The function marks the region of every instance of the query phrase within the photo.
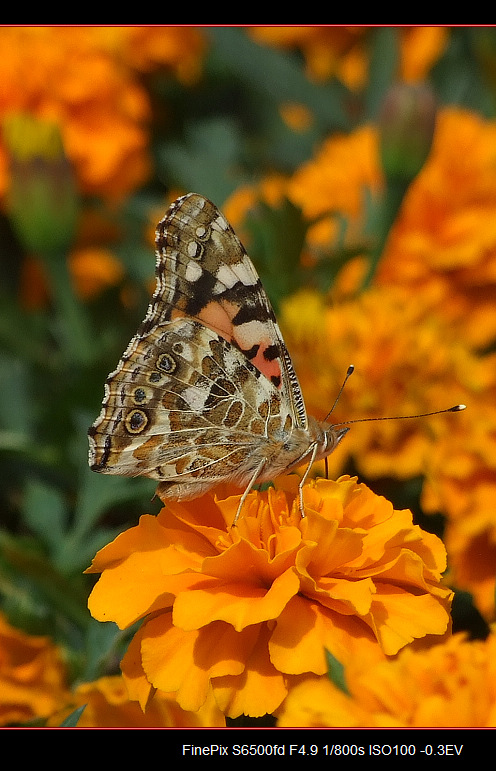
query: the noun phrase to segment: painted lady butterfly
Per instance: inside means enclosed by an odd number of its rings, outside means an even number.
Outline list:
[[[156,268],[157,286],[143,322],[128,346],[117,367],[107,378],[101,414],[89,430],[89,464],[93,471],[130,476],[145,475],[160,481],[157,491],[160,497],[181,500],[197,497],[220,482],[229,481],[245,489],[236,514],[236,522],[247,494],[256,483],[267,481],[306,462],[308,467],[300,482],[300,509],[303,516],[302,486],[313,462],[331,453],[349,429],[335,426],[307,416],[300,386],[269,301],[256,272],[239,239],[218,209],[204,197],[191,193],[174,201],[156,231],[157,261]]]

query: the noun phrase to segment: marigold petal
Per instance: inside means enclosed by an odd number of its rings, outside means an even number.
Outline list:
[[[143,629],[141,627],[136,633],[129,643],[128,648],[121,662],[121,669],[123,677],[130,699],[138,702],[144,711],[155,690],[146,677],[142,664],[141,651],[141,644]]]
[[[208,691],[208,673],[193,665],[194,657],[194,649],[198,632],[185,632],[173,626],[170,614],[161,614],[145,623],[141,639],[141,650],[143,669],[149,681],[155,687],[168,692],[175,691],[178,703],[185,709],[197,712],[206,700]]]
[[[269,643],[270,657],[277,669],[288,674],[300,674],[304,672],[325,673],[327,668],[323,643],[324,637],[322,626],[322,616],[318,611],[317,606],[296,595],[287,605],[284,611],[278,619]]]
[[[307,517],[302,525],[302,529],[305,542],[310,544],[301,548],[298,553],[296,563],[299,569],[305,569],[306,573],[313,575],[326,575],[336,572],[345,565],[358,558],[363,553],[363,534],[348,528],[340,527],[338,521],[330,522],[316,515],[312,517]]]
[[[157,616],[144,623],[142,636],[141,649],[143,668],[149,681],[155,687],[168,692],[174,691],[178,702],[184,710],[197,711],[206,700],[210,679],[230,674],[237,675],[243,671],[245,662],[258,636],[258,627],[252,627],[240,633],[235,632],[231,627],[220,622],[211,624],[207,628],[197,631],[185,631],[173,626],[171,613],[165,613]]]
[[[331,579],[321,578],[313,590],[307,590],[306,583],[301,582],[306,594],[315,598],[325,607],[345,615],[352,613],[363,617],[370,611],[372,598],[376,591],[374,582],[368,578],[351,581],[347,579]]]
[[[98,552],[87,572],[103,572],[90,595],[88,602],[89,609],[94,618],[101,621],[113,620],[121,628],[126,628],[147,613],[166,608],[172,604],[176,592],[189,586],[195,579],[195,574],[185,572],[200,565],[202,554],[209,553],[209,545],[194,532],[177,531],[163,528],[160,518],[143,514],[138,525],[121,534],[112,542]],[[108,615],[112,607],[112,616]]]
[[[330,651],[340,662],[346,663],[358,656],[363,661],[377,661],[383,659],[384,655],[372,630],[355,615],[344,615],[324,608],[316,603],[311,603],[303,597],[298,596],[292,599],[278,620],[269,644],[271,660],[280,671],[296,675],[312,672],[319,675],[327,672],[326,650]]]
[[[189,630],[198,628],[215,621],[224,621],[232,625],[237,632],[250,625],[259,623],[278,617],[288,602],[300,589],[300,581],[294,570],[290,569],[273,580],[269,588],[258,586],[249,582],[226,583],[219,584],[217,580],[204,580],[205,589],[194,589],[180,594],[175,601],[173,615],[175,624],[183,629]]]
[[[421,638],[431,634],[441,635],[447,630],[450,619],[449,611],[436,599],[429,594],[421,595],[415,595],[392,585],[379,585],[377,593],[374,598],[369,621],[386,655],[394,655],[403,647],[417,638]]]
[[[351,698],[341,691],[334,687],[327,677],[309,678],[295,686],[290,692],[283,706],[282,712],[277,725],[284,728],[293,727],[361,727],[366,724],[369,714]]]
[[[287,695],[287,686],[284,676],[273,665],[268,654],[268,640],[271,631],[265,626],[261,626],[259,636],[246,661],[246,665],[243,673],[237,676],[228,676],[216,678],[213,682],[213,687],[217,703],[222,711],[228,716],[234,718],[242,714],[254,717],[260,717],[266,714],[271,714],[276,710]]]
[[[240,499],[228,493],[225,499],[208,495],[191,502],[167,505],[154,523],[144,519],[127,540],[117,541],[97,555],[93,569],[104,569],[91,600],[92,611],[102,613],[106,594],[113,601],[105,618],[128,622],[138,614],[149,614],[139,634],[140,645],[132,647],[125,668],[135,694],[143,704],[150,694],[147,684],[174,695],[183,709],[198,709],[211,687],[227,712],[257,715],[277,708],[292,677],[326,673],[326,649],[345,664],[355,659],[375,661],[397,650],[415,638],[444,633],[448,626],[451,592],[441,585],[442,552],[439,541],[413,526],[411,512],[395,512],[391,504],[347,476],[337,482],[313,481],[304,487],[305,519],[298,515],[298,479],[278,480],[279,490],[251,491],[236,529],[230,527]],[[127,600],[136,591],[136,579],[143,599]]]

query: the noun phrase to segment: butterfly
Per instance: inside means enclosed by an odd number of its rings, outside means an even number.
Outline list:
[[[221,482],[230,482],[244,489],[233,525],[238,519],[246,497],[255,484],[262,483],[304,464],[308,464],[299,484],[299,509],[304,517],[302,487],[314,462],[332,453],[349,428],[319,421],[307,414],[298,379],[265,290],[241,242],[216,206],[200,194],[190,193],[175,200],[156,229],[156,288],[143,321],[114,371],[108,376],[100,415],[89,430],[89,465],[93,471],[109,474],[150,477],[159,481],[157,493],[161,499],[185,500],[195,498]]]

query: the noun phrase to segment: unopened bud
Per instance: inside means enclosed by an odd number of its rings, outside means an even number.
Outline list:
[[[73,239],[78,211],[77,193],[71,166],[64,153],[60,132],[57,125],[24,114],[15,114],[5,118],[3,122],[3,136],[10,161],[10,185],[7,198],[7,211],[18,238],[27,250],[48,255],[67,251]]]
[[[434,134],[436,115],[436,101],[432,89],[425,84],[400,83],[392,87],[385,96],[379,116],[380,146],[382,164],[386,178],[402,180],[407,183],[417,175],[423,166],[429,154]]]

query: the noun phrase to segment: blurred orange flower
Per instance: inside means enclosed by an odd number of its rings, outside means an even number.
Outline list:
[[[494,299],[496,288],[496,228],[493,215],[496,202],[496,122],[456,108],[439,109],[430,157],[410,187],[390,235],[374,281],[386,287],[398,285],[409,289],[411,296],[422,297],[425,308],[443,315],[461,337],[475,348],[486,346],[496,337],[496,313]],[[308,245],[317,255],[332,256],[341,244],[364,254],[370,246],[371,211],[381,204],[382,172],[380,167],[378,133],[374,126],[365,126],[346,136],[333,136],[324,142],[314,158],[297,170],[287,185],[287,196],[299,207],[310,224],[318,217],[320,221],[308,230]],[[360,274],[356,274],[356,292],[360,287]]]
[[[93,248],[89,247],[74,250],[69,257],[69,267],[74,281],[77,294],[84,300],[88,300],[92,298],[104,289],[119,284],[125,274],[122,264],[109,250],[102,248]]]
[[[296,475],[280,479],[277,488],[249,494],[237,528],[231,528],[240,495],[208,495],[187,504],[171,503],[156,517],[144,515],[137,526],[125,532],[98,553],[88,571],[102,574],[90,596],[89,607],[95,619],[115,622],[122,628],[144,619],[121,665],[131,695],[145,706],[154,687],[175,695],[178,703],[185,710],[198,711],[212,688],[218,708],[227,716],[272,714],[286,697],[289,687],[307,673],[323,674],[326,670],[325,648],[345,663],[354,657],[374,661],[395,653],[414,639],[444,634],[449,624],[450,591],[440,583],[446,560],[441,541],[413,525],[409,511],[394,511],[390,503],[347,476],[336,482],[320,479],[304,487],[305,519],[299,517]]]
[[[482,613],[489,619],[494,617],[494,558],[496,530],[491,496],[496,488],[495,361],[491,352],[496,336],[496,243],[493,212],[496,205],[496,122],[457,108],[439,109],[433,143],[428,160],[409,188],[387,242],[371,289],[360,293],[365,274],[374,218],[382,203],[383,178],[379,163],[378,133],[374,127],[363,127],[348,136],[330,137],[311,161],[299,169],[287,183],[288,197],[301,208],[310,225],[306,247],[314,260],[344,258],[348,250],[357,255],[339,271],[327,298],[310,292],[286,300],[279,318],[301,382],[309,412],[321,417],[328,411],[350,362],[357,367],[334,413],[334,421],[426,412],[462,402],[470,406],[465,414],[421,420],[357,424],[329,460],[332,474],[342,471],[347,448],[361,472],[372,477],[387,475],[404,478],[423,475],[422,507],[428,512],[442,512],[447,518],[446,539],[453,583],[472,592]],[[476,549],[484,557],[473,560]]]
[[[291,201],[302,209],[304,216],[311,221],[316,218],[337,213],[352,220],[363,219],[366,202],[365,190],[374,195],[381,191],[382,177],[379,161],[377,130],[370,126],[364,126],[348,135],[333,135],[324,142],[314,158],[301,166],[287,183],[287,194]]]
[[[297,48],[302,51],[306,64],[307,76],[316,81],[321,81],[337,74],[349,88],[358,88],[365,82],[367,62],[362,43],[367,28],[332,25],[304,26],[290,25],[288,26],[258,26],[249,28],[248,32],[253,39],[260,43],[287,49]]]
[[[93,28],[95,43],[100,45],[105,52],[111,54],[116,61],[140,72],[146,73],[160,69],[171,71],[185,86],[193,84],[200,76],[203,57],[206,47],[206,40],[201,29],[190,26],[140,25],[142,26],[123,26],[97,27]]]
[[[0,33],[0,120],[11,113],[26,113],[59,124],[67,156],[74,167],[81,193],[114,198],[127,194],[147,179],[150,171],[148,124],[151,114],[150,97],[135,73],[161,66],[171,68],[183,81],[192,82],[198,72],[204,47],[201,34],[193,28],[173,27],[94,27],[18,26],[1,28]],[[4,196],[8,183],[8,171],[4,146],[0,141],[0,196]]]
[[[493,383],[471,406],[453,428],[452,432],[433,446],[422,492],[421,504],[424,511],[435,513],[440,511],[446,514],[447,520],[443,538],[449,553],[449,578],[451,584],[471,593],[479,610],[488,621],[494,620],[495,609],[496,517],[494,502],[496,491],[496,405],[494,382],[496,374],[496,361],[493,355],[483,359]]]
[[[280,713],[278,727],[404,727],[411,728],[474,727],[496,727],[496,637],[493,633],[484,641],[469,641],[459,634],[426,650],[416,651],[410,647],[401,652],[395,660],[380,662],[365,668],[358,662],[351,663],[346,669],[346,683],[350,696],[338,689],[328,677],[312,678],[296,686],[290,693]]]
[[[376,287],[364,292],[358,297],[327,305],[324,296],[315,292],[301,292],[283,302],[280,315],[280,323],[301,384],[308,412],[323,420],[331,407],[349,364],[355,364],[355,372],[348,382],[332,415],[333,422],[346,422],[354,419],[417,414],[450,407],[460,402],[470,403],[470,397],[479,395],[477,379],[482,377],[479,361],[458,341],[453,341],[450,330],[434,317],[426,316],[422,301],[399,288]],[[426,473],[433,444],[443,437],[449,437],[460,415],[439,415],[427,419],[366,422],[353,425],[346,439],[328,459],[333,476],[342,466],[349,452],[362,473],[372,478],[387,476],[406,478]]]
[[[496,288],[496,228],[494,214],[496,203],[496,122],[459,109],[445,108],[439,111],[431,155],[423,169],[411,186],[404,201],[401,214],[392,231],[386,251],[379,266],[377,282],[385,286],[400,284],[418,296],[422,294],[434,310],[443,314],[461,337],[476,348],[488,345],[496,337],[496,310],[494,299]]]
[[[219,727],[225,726],[225,719],[216,706],[211,695],[201,709],[195,713],[190,713],[181,709],[173,697],[158,691],[153,694],[144,710],[134,701],[130,701],[125,684],[121,676],[106,676],[94,682],[80,684],[68,701],[67,706],[59,712],[51,716],[47,723],[49,727],[60,726],[63,720],[79,707],[86,706],[77,723],[78,728],[126,728]]]
[[[366,85],[368,72],[369,56],[366,43],[368,34],[374,30],[369,26],[321,25],[291,26],[264,26],[249,28],[249,34],[258,42],[286,49],[300,49],[305,59],[308,77],[317,81],[328,79],[333,75],[338,77],[353,91]],[[405,80],[411,81],[424,79],[432,66],[441,56],[447,44],[449,33],[448,28],[435,26],[418,26],[399,29],[400,75]]]
[[[29,635],[11,626],[0,613],[0,725],[20,724],[35,718],[47,717],[66,703],[69,697],[69,692],[66,682],[66,673],[61,651],[46,637]]]

